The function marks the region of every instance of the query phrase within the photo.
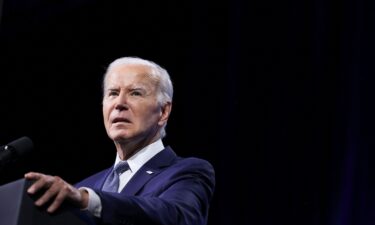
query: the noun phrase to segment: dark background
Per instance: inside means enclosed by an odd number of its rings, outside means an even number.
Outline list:
[[[167,129],[165,144],[171,145],[179,155],[201,157],[211,162],[216,170],[217,185],[209,216],[209,225],[307,225],[311,224],[348,225],[375,224],[374,139],[375,135],[373,98],[374,94],[375,26],[375,2],[370,0],[248,1],[243,0],[219,1],[182,1],[42,0],[4,0],[0,28],[0,144],[5,144],[22,136],[29,136],[34,141],[35,149],[32,154],[0,171],[1,184],[21,178],[25,172],[32,170],[60,176],[72,183],[111,165],[115,157],[115,148],[104,132],[101,110],[101,79],[107,65],[116,58],[124,56],[137,56],[155,61],[169,71],[175,87],[174,106]]]

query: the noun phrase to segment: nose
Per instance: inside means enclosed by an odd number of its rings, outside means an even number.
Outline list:
[[[127,110],[128,108],[126,97],[124,94],[120,94],[117,99],[115,107],[115,109],[120,111]]]
[[[128,105],[124,103],[119,102],[121,103],[116,103],[115,109],[119,111],[127,110],[128,109]]]

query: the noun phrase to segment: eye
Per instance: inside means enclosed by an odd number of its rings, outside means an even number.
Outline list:
[[[142,93],[140,92],[141,91],[135,90],[130,93],[132,97],[133,96],[142,96]]]
[[[109,90],[108,92],[108,96],[117,96],[118,95],[118,91],[114,90]]]

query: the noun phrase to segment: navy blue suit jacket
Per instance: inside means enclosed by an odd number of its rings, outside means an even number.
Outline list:
[[[104,182],[113,167],[104,170],[76,184],[76,187],[87,187],[91,188],[99,195],[102,205],[102,213],[100,218],[98,224],[135,224],[150,225],[154,224],[163,225],[203,225],[207,223],[209,204],[213,195],[215,182],[215,177],[214,170],[211,164],[204,160],[196,158],[184,158],[178,157],[170,147],[166,147],[163,151],[160,152],[143,165],[131,179],[120,193],[109,193],[101,190]]]

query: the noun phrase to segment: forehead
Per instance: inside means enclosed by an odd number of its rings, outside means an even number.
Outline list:
[[[108,71],[105,80],[105,86],[125,86],[141,84],[146,85],[156,85],[156,79],[151,77],[150,74],[152,72],[150,67],[143,65],[116,65]]]

